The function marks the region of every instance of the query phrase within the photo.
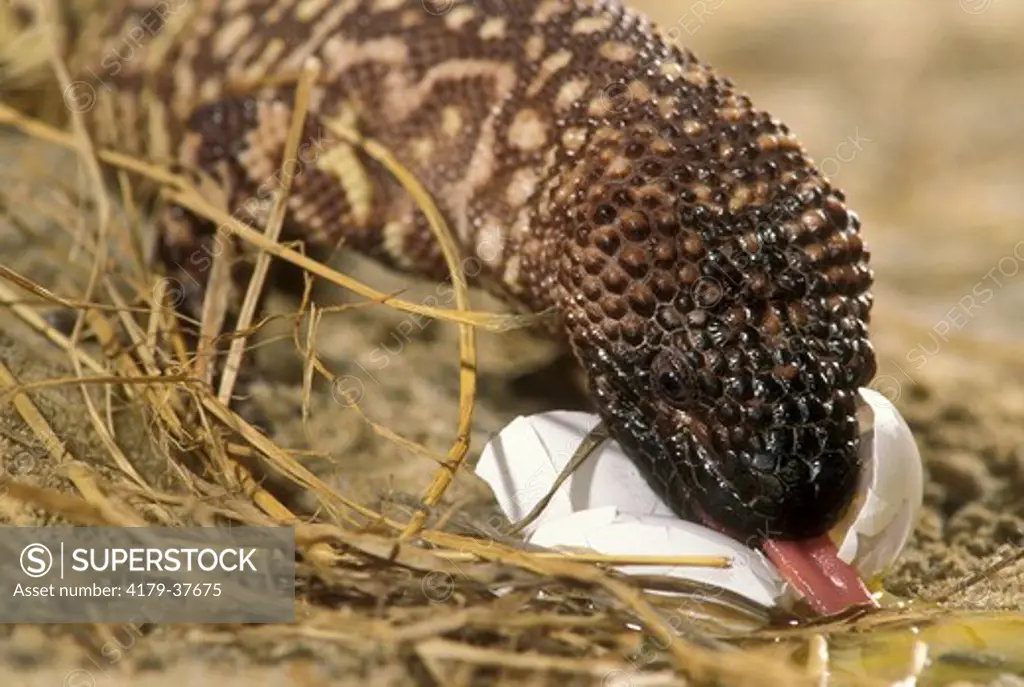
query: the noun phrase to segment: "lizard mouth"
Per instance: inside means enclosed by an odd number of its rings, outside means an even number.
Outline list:
[[[854,568],[839,557],[837,546],[827,533],[809,538],[790,540],[767,537],[756,538],[735,536],[709,516],[701,512],[699,517],[702,524],[744,543],[752,548],[759,548],[776,568],[783,579],[801,595],[815,612],[824,615],[836,614],[852,606],[863,605],[876,605],[864,583]]]
[[[698,450],[701,455],[696,472],[703,487],[702,493],[710,503],[701,503],[704,499],[695,499],[693,509],[702,524],[763,552],[790,586],[800,593],[814,611],[823,615],[832,615],[853,606],[875,604],[863,581],[854,568],[839,557],[838,548],[827,530],[829,523],[804,523],[803,528],[795,534],[774,532],[768,520],[763,521],[759,527],[751,527],[751,519],[759,516],[734,506],[740,502],[735,490],[720,468],[723,464],[715,459],[702,445]],[[731,508],[725,505],[730,499],[733,503]],[[716,514],[725,515],[721,519]]]

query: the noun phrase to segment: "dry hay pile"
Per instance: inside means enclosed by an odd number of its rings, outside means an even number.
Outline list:
[[[276,241],[283,208],[265,233],[240,224],[210,198],[166,170],[92,147],[81,133],[67,133],[0,105],[0,122],[20,131],[3,143],[4,185],[0,198],[6,241],[26,253],[0,269],[0,449],[4,457],[0,520],[9,524],[294,526],[299,557],[296,624],[259,626],[65,626],[4,628],[0,657],[19,685],[51,672],[70,684],[148,684],[204,678],[224,684],[461,684],[752,685],[819,684],[828,675],[838,684],[888,684],[890,680],[923,673],[923,683],[967,678],[981,683],[1024,670],[1007,650],[1024,631],[1021,616],[965,611],[997,607],[971,591],[1007,582],[999,576],[1019,560],[1018,552],[992,545],[978,552],[981,568],[945,571],[929,563],[929,541],[944,552],[950,543],[926,524],[912,555],[889,579],[891,590],[940,603],[896,604],[871,615],[785,625],[766,610],[708,589],[649,579],[682,596],[651,595],[587,556],[527,550],[490,511],[466,510],[448,491],[468,456],[477,386],[476,332],[521,329],[530,319],[471,311],[462,279],[457,278],[455,309],[435,309],[372,287]],[[356,498],[343,485],[323,481],[303,452],[259,433],[228,407],[232,384],[215,390],[206,383],[209,357],[188,354],[171,304],[175,295],[145,261],[145,222],[127,189],[143,181],[157,185],[162,195],[225,227],[265,263],[272,256],[359,296],[357,303],[326,309],[307,296],[297,309],[257,322],[251,306],[263,285],[260,268],[247,294],[243,322],[227,343],[233,360],[271,324],[291,346],[302,381],[291,412],[304,417],[336,387],[338,374],[313,345],[325,316],[342,318],[384,308],[446,322],[457,328],[459,403],[456,437],[446,454],[405,435],[401,422],[376,423],[358,398],[342,398],[359,423],[433,467],[416,494],[394,489],[385,501]],[[380,148],[350,132],[337,132],[389,165],[428,215],[457,275],[460,267],[447,230],[426,194]],[[950,447],[948,432],[932,437],[926,410],[908,413],[927,446]],[[74,314],[72,335],[59,332],[42,312]],[[122,204],[104,191],[102,168],[116,170]],[[80,180],[58,172],[71,156],[79,159]],[[952,497],[933,483],[930,504]],[[348,471],[370,461],[355,449]],[[1014,411],[994,420],[1012,425],[1023,415]],[[949,460],[950,483],[967,479]],[[1021,521],[1010,516],[1000,527],[1013,531]]]

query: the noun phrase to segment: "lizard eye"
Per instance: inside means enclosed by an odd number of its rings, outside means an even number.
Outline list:
[[[694,382],[692,372],[674,352],[668,350],[658,353],[652,364],[652,374],[658,393],[667,401],[675,405],[685,404],[691,400],[694,394]]]

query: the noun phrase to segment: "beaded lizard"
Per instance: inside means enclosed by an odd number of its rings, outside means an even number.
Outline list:
[[[868,336],[872,275],[856,217],[787,128],[642,16],[611,0],[124,0],[110,3],[100,25],[81,26],[69,58],[75,78],[70,106],[89,95],[90,123],[98,143],[206,174],[222,185],[234,213],[257,226],[265,223],[277,183],[295,87],[284,82],[241,93],[231,86],[296,73],[311,56],[323,64],[310,109],[283,236],[321,253],[339,243],[412,274],[443,279],[449,274],[423,216],[383,169],[329,133],[332,124],[345,124],[385,144],[435,195],[466,253],[484,265],[476,283],[530,311],[552,309],[559,315],[551,334],[566,339],[585,370],[599,414],[645,475],[681,516],[713,525],[734,537],[761,544],[775,561],[792,564],[795,540],[817,547],[851,503],[859,474],[857,390],[875,375],[875,357]],[[201,306],[215,228],[177,207],[163,214],[157,261],[191,291],[184,307],[195,315]],[[838,601],[817,601],[827,611],[867,597],[862,587]]]

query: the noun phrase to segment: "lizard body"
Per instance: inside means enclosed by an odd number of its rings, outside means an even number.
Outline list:
[[[791,540],[819,536],[837,521],[851,502],[859,471],[856,391],[873,377],[876,360],[867,334],[872,276],[856,218],[787,128],[646,20],[613,0],[482,0],[474,3],[424,0],[121,0],[89,31],[103,40],[77,41],[69,59],[76,80],[69,105],[90,99],[87,116],[98,143],[208,174],[227,192],[231,210],[258,226],[265,222],[282,157],[294,89],[286,82],[311,57],[321,61],[321,79],[315,87],[283,237],[321,252],[343,244],[410,273],[444,279],[448,271],[421,215],[385,172],[330,133],[332,124],[351,126],[386,145],[433,192],[467,255],[480,260],[479,283],[526,310],[555,309],[555,334],[566,338],[586,371],[595,404],[616,438],[680,515],[707,521],[740,538]],[[209,261],[195,261],[215,230],[178,208],[165,217],[157,256],[172,276],[199,285],[186,307],[200,303]]]

